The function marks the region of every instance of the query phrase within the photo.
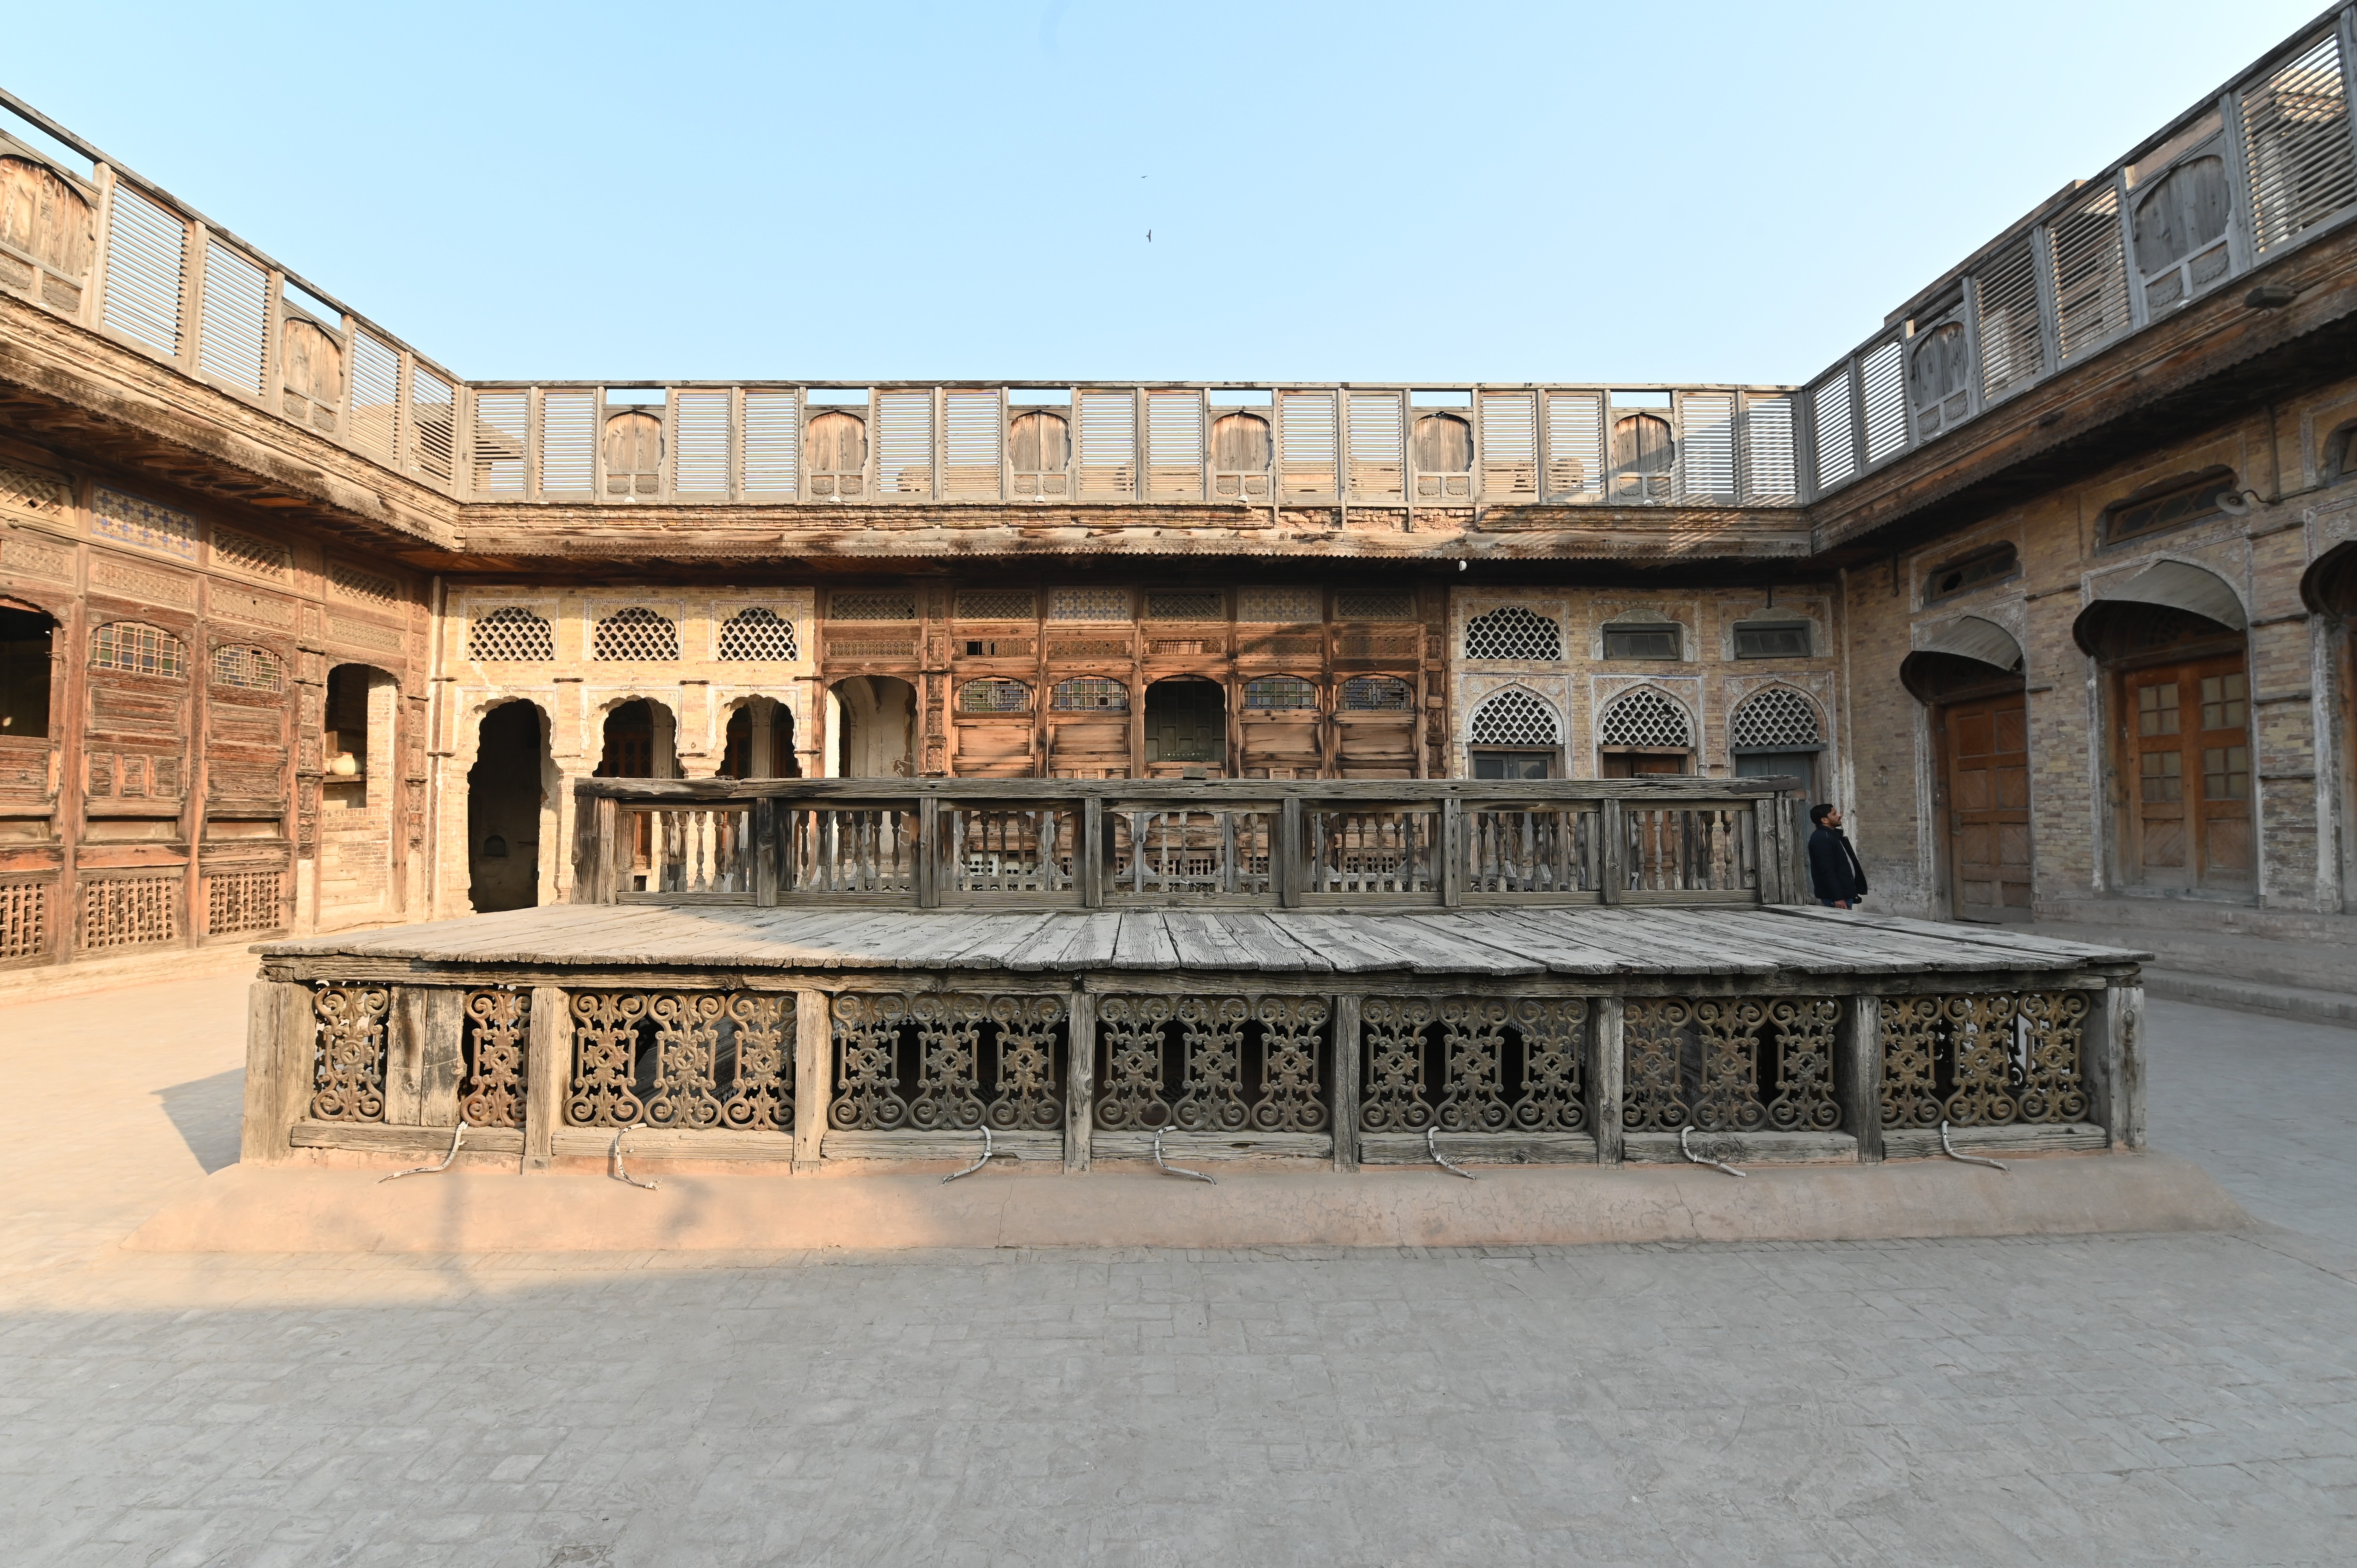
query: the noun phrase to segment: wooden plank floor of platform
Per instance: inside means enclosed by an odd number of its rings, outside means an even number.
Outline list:
[[[992,974],[997,977],[1157,972],[1255,973],[1303,981],[1405,973],[1542,981],[1837,976],[1905,978],[2122,972],[2151,956],[1994,926],[1948,924],[1793,906],[1738,909],[1539,907],[1378,914],[1193,908],[1012,912],[937,909],[630,905],[553,907],[255,945],[265,969],[278,978],[396,979],[407,973],[497,969],[555,972],[665,970],[855,975],[860,972]]]

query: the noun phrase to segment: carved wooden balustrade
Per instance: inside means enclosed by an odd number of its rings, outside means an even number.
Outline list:
[[[923,990],[887,978],[825,990],[749,989],[749,983],[544,985],[264,982],[257,991],[258,1088],[250,1088],[248,1157],[282,1157],[289,1147],[437,1151],[464,1119],[467,1148],[537,1162],[608,1153],[621,1133],[642,1156],[785,1161],[972,1159],[988,1129],[995,1155],[1086,1169],[1092,1159],[1307,1158],[1336,1165],[1473,1163],[1824,1162],[1938,1155],[1943,1132],[1955,1150],[2091,1150],[2141,1142],[2133,1069],[2142,992],[2130,976],[2083,973],[1995,990],[1797,991],[1782,985],[1680,994],[1613,994],[1555,984],[1308,990],[1288,983],[1178,985],[1104,975],[1084,991],[1006,979],[969,989]]]
[[[771,905],[843,899],[926,908],[969,902],[1096,908],[1189,903],[1296,908],[1451,907],[1511,902],[1751,905],[1805,902],[1801,805],[1775,779],[1652,779],[1497,784],[1472,781],[685,780],[584,779],[577,783],[575,902],[729,902]]]

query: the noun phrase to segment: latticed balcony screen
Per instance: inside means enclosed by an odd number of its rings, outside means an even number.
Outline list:
[[[1681,749],[1690,746],[1690,727],[1685,711],[1674,701],[1651,688],[1640,688],[1619,698],[1603,712],[1599,738],[1602,745]]]
[[[530,610],[518,607],[503,607],[476,619],[469,630],[469,657],[479,661],[546,661],[554,659],[554,636],[550,623]]]
[[[1562,657],[1562,638],[1558,622],[1518,606],[1506,606],[1474,618],[1466,625],[1465,655],[1468,659],[1555,661]]]
[[[1815,706],[1797,690],[1782,686],[1768,688],[1755,694],[1736,710],[1731,722],[1731,743],[1738,747],[1786,748],[1818,745],[1823,738]]]
[[[792,661],[801,658],[792,624],[768,608],[755,607],[740,611],[724,623],[719,636],[717,658],[724,660]]]
[[[1471,742],[1482,746],[1552,746],[1559,740],[1558,717],[1551,707],[1528,693],[1511,689],[1493,695],[1477,711],[1471,725]]]
[[[599,660],[645,660],[668,661],[679,659],[679,640],[676,624],[650,608],[632,606],[599,621],[593,635],[593,658]]]

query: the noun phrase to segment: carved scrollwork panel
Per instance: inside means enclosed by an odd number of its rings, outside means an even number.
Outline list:
[[[1634,1131],[1674,1131],[1688,1122],[1688,1106],[1684,1095],[1681,1069],[1682,1034],[1694,1016],[1689,1004],[1676,998],[1631,999],[1624,1009],[1624,1090],[1622,1112],[1623,1127]]]
[[[2018,1101],[2020,1114],[2025,1121],[2048,1123],[2079,1122],[2088,1116],[2091,1105],[2083,1072],[2084,1020],[2091,1007],[2083,992],[2025,993],[2019,1000],[2018,1013],[2028,1037],[2024,1080]]]
[[[1755,1131],[1764,1125],[1768,1116],[1760,1096],[1759,1057],[1761,1031],[1767,1020],[1766,1005],[1754,999],[1703,1001],[1693,1004],[1694,1025],[1701,1045],[1700,1090],[1692,1109],[1692,1122],[1698,1129],[1709,1132]]]
[[[722,1116],[717,1080],[720,1025],[726,1011],[725,998],[717,993],[656,993],[649,1010],[654,1023],[655,1052],[653,1092],[646,1100],[645,1119],[649,1124],[675,1129],[701,1129],[718,1125]]]
[[[2014,1055],[2017,1003],[2010,994],[1992,994],[1947,997],[1943,1011],[1949,1028],[1953,1088],[1943,1105],[1946,1120],[1958,1126],[1987,1126],[2015,1122],[2019,1109],[2014,1093],[2021,1080]]]
[[[900,1028],[908,1015],[904,999],[897,995],[838,995],[834,1007],[835,1093],[828,1106],[828,1125],[838,1129],[869,1131],[897,1129],[909,1121],[909,1104],[898,1091],[898,1059]]]
[[[1243,997],[1189,997],[1179,1000],[1176,1011],[1186,1055],[1181,1095],[1173,1109],[1172,1125],[1178,1130],[1196,1132],[1234,1132],[1248,1124],[1243,1081],[1243,1036],[1250,1011]]]
[[[1839,1127],[1841,1116],[1834,1082],[1834,1043],[1841,1015],[1841,1003],[1830,998],[1778,999],[1768,1010],[1778,1037],[1778,1093],[1766,1109],[1768,1122],[1780,1131],[1830,1131]]]
[[[522,1120],[531,993],[523,990],[487,990],[468,993],[465,1004],[464,1075],[459,1087],[459,1116],[472,1128],[521,1128]]]
[[[1360,1127],[1368,1132],[1420,1132],[1432,1123],[1433,1110],[1424,1095],[1424,1036],[1434,1016],[1432,1004],[1422,999],[1373,997],[1361,1004],[1361,1030],[1366,1053],[1365,1089],[1360,1110]]]
[[[793,1128],[793,1002],[790,995],[739,993],[729,996],[726,1006],[734,1040],[734,1085],[722,1108],[722,1120],[731,1128],[791,1133]]]
[[[1885,997],[1879,1010],[1879,1047],[1883,1060],[1880,1114],[1885,1128],[1932,1127],[1943,1118],[1937,1086],[1937,1055],[1941,1032],[1942,999],[1932,996]]]
[[[644,993],[621,992],[579,992],[569,1000],[574,1015],[575,1067],[567,1101],[567,1122],[574,1125],[619,1126],[633,1124],[643,1119],[645,1105],[636,1092],[637,1065],[640,1026],[647,1015],[648,998]]]
[[[1330,1007],[1323,998],[1264,997],[1254,1012],[1261,1027],[1263,1059],[1262,1093],[1252,1108],[1251,1125],[1263,1131],[1318,1132],[1328,1125],[1328,1112],[1321,1094],[1320,1059]]]
[[[984,1107],[978,1092],[982,1024],[985,1014],[984,1001],[975,995],[926,995],[914,997],[908,1008],[918,1027],[919,1077],[916,1091],[909,1102],[909,1123],[923,1130],[974,1130],[984,1125]]]
[[[1164,1091],[1166,1030],[1174,1015],[1173,999],[1160,996],[1109,996],[1101,1001],[1097,1013],[1105,1045],[1104,1087],[1094,1104],[1094,1125],[1109,1131],[1150,1131],[1172,1123],[1173,1107]]]
[[[1587,1124],[1583,1066],[1589,1005],[1584,999],[1523,999],[1513,1004],[1512,1020],[1523,1047],[1523,1092],[1512,1107],[1512,1124],[1518,1130],[1544,1132],[1583,1130]]]
[[[1055,1073],[1055,1034],[1065,1015],[1063,1002],[1052,996],[1003,996],[991,999],[988,1011],[996,1028],[995,1057],[996,1092],[986,1112],[987,1125],[998,1130],[1053,1131],[1062,1126],[1064,1112]]]
[[[1502,1131],[1510,1115],[1503,1090],[1508,1007],[1502,1000],[1460,997],[1445,1000],[1440,1008],[1445,1073],[1443,1095],[1436,1117],[1443,1131],[1464,1133]]]
[[[385,1106],[383,1080],[387,1020],[391,993],[385,986],[362,984],[321,985],[314,999],[317,1036],[311,1113],[316,1119],[354,1122],[382,1122]]]

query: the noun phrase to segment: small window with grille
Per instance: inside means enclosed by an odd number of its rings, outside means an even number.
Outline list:
[[[1684,749],[1690,746],[1690,729],[1685,709],[1659,692],[1642,686],[1618,698],[1604,712],[1599,726],[1599,741],[1605,746],[1660,749]]]
[[[2237,504],[2239,481],[2232,470],[2218,469],[2147,498],[2112,507],[2104,513],[2101,536],[2105,543],[2150,535],[2224,514],[2228,506]]]
[[[1822,743],[1822,730],[1815,705],[1800,692],[1790,687],[1770,686],[1754,694],[1737,708],[1730,720],[1730,745],[1738,750],[1794,751],[1814,748]]]
[[[1145,618],[1151,621],[1216,620],[1225,618],[1224,596],[1218,590],[1206,591],[1148,591],[1146,596]]]
[[[676,624],[650,608],[634,607],[619,611],[598,622],[593,636],[592,659],[598,660],[644,661],[673,661],[680,657]]]
[[[469,658],[479,661],[547,661],[554,658],[553,628],[548,621],[526,608],[511,606],[500,607],[476,618],[469,629],[468,643]]]
[[[1322,622],[1324,618],[1323,590],[1313,586],[1247,586],[1238,590],[1236,619],[1241,622],[1262,624],[1304,624]]]
[[[1465,654],[1468,659],[1553,661],[1562,658],[1561,630],[1557,622],[1518,605],[1507,605],[1475,617],[1466,624]]]
[[[1489,697],[1475,713],[1469,732],[1472,774],[1475,779],[1511,780],[1544,779],[1554,777],[1560,733],[1556,714],[1551,706],[1531,693],[1511,688]]]
[[[1804,622],[1782,623],[1738,623],[1734,629],[1734,651],[1737,659],[1804,658],[1812,652],[1809,626]]]
[[[1608,626],[1603,632],[1603,657],[1608,660],[1679,660],[1682,656],[1681,628],[1674,624]]]
[[[1113,623],[1129,621],[1132,618],[1128,589],[1116,587],[1077,587],[1050,589],[1047,619],[1052,622]]]
[[[1407,680],[1388,676],[1357,676],[1348,680],[1342,684],[1340,706],[1345,712],[1407,712],[1413,709],[1414,689]]]
[[[1413,620],[1416,616],[1415,596],[1413,592],[1372,591],[1346,591],[1337,592],[1334,607],[1336,619],[1347,621],[1392,621]]]
[[[723,660],[773,661],[793,661],[801,658],[792,623],[766,607],[748,607],[731,617],[721,628],[716,656]]]
[[[1294,676],[1264,676],[1244,682],[1243,705],[1247,710],[1315,710],[1318,705],[1318,687],[1311,681]]]
[[[960,688],[959,707],[961,712],[971,714],[1020,714],[1028,712],[1030,706],[1030,689],[1022,682],[1009,679],[988,678],[967,682]]]
[[[953,603],[953,614],[959,621],[987,620],[1031,620],[1035,615],[1035,596],[1030,589],[961,589],[956,593]]]
[[[1062,681],[1053,690],[1052,706],[1059,711],[1126,711],[1129,705],[1127,691],[1120,682],[1103,677],[1080,677]]]
[[[283,688],[283,665],[275,656],[264,650],[240,646],[217,647],[212,655],[212,683],[240,690],[276,693]]]
[[[94,630],[91,662],[91,668],[168,678],[184,678],[188,672],[185,645],[168,631],[143,623],[124,621],[102,624]]]
[[[2018,568],[2018,550],[2008,542],[1973,554],[1934,569],[1926,579],[1924,601],[1931,602],[1959,595],[1976,586],[2017,575]]]
[[[917,619],[915,596],[908,591],[839,591],[829,595],[828,619],[837,621],[907,622]]]

